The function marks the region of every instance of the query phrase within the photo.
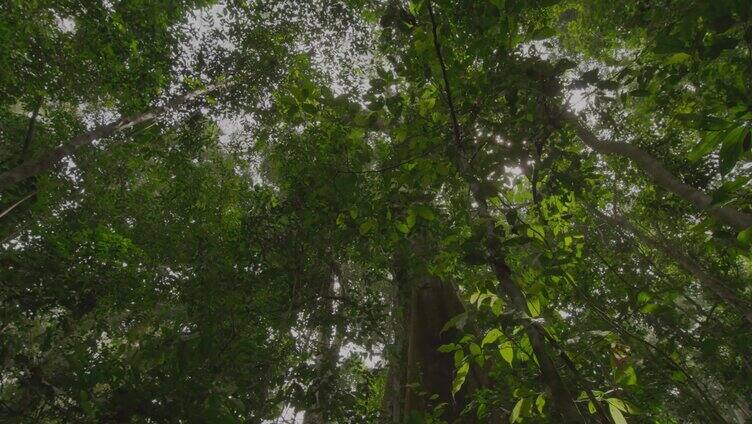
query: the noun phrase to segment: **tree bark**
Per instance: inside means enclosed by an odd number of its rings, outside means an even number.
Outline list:
[[[395,278],[396,292],[395,307],[401,311],[399,318],[395,320],[397,342],[401,342],[391,357],[388,382],[390,388],[385,406],[388,422],[399,423],[408,421],[410,417],[419,419],[432,412],[435,406],[442,403],[447,405],[441,417],[444,421],[453,422],[461,418],[461,414],[470,401],[469,394],[483,386],[483,382],[477,380],[475,373],[469,373],[462,389],[453,396],[454,366],[453,354],[438,351],[441,345],[455,342],[461,335],[455,330],[442,331],[445,323],[465,310],[453,286],[436,278],[414,272],[403,257],[396,260]],[[431,395],[437,395],[437,399],[429,399]]]
[[[620,142],[605,142],[599,139],[573,112],[565,110],[561,112],[562,120],[573,128],[580,139],[588,146],[599,153],[607,155],[618,155],[629,159],[641,169],[655,182],[661,187],[685,200],[701,210],[705,211],[714,218],[738,231],[742,231],[752,226],[752,215],[727,206],[713,205],[711,197],[699,190],[682,182],[676,177],[657,160],[646,152],[631,144]]]
[[[230,84],[230,81],[213,85],[181,95],[170,100],[162,106],[152,108],[143,113],[122,118],[112,123],[96,127],[92,130],[74,137],[62,145],[44,152],[35,158],[31,158],[14,168],[0,174],[0,193],[4,192],[15,184],[49,170],[63,158],[75,152],[81,147],[91,143],[97,139],[108,137],[142,123],[150,121],[170,110],[210,92],[217,90]]]

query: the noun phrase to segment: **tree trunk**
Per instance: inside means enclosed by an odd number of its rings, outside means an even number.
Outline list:
[[[410,418],[419,420],[424,416],[431,413],[436,405],[443,403],[447,405],[440,417],[450,423],[458,419],[470,400],[468,395],[482,385],[473,373],[468,376],[462,389],[452,397],[452,386],[454,379],[454,362],[452,354],[439,352],[440,345],[456,342],[460,336],[456,330],[441,331],[450,319],[464,311],[464,307],[458,297],[453,286],[436,278],[409,272],[414,267],[408,267],[403,258],[397,260],[394,274],[397,296],[395,306],[401,312],[395,320],[395,335],[399,344],[392,354],[388,376],[389,389],[385,406],[388,422],[397,423],[409,422]],[[437,395],[436,399],[429,399],[433,395]]]
[[[501,235],[497,233],[493,218],[489,215],[487,201],[480,189],[479,180],[475,178],[469,170],[461,130],[454,105],[445,62],[442,54],[432,2],[428,0],[427,4],[432,26],[432,36],[434,46],[442,73],[443,84],[450,116],[453,144],[449,142],[449,155],[463,180],[469,185],[487,234],[487,261],[495,273],[499,282],[499,296],[507,299],[518,313],[530,316],[525,295],[513,279],[511,270],[506,263],[504,253],[500,243]],[[523,327],[529,339],[541,371],[544,382],[551,392],[554,407],[560,416],[557,422],[568,423],[584,422],[584,418],[578,410],[573,397],[563,381],[553,360],[547,350],[545,337],[541,329],[528,320],[524,320]]]
[[[608,216],[597,210],[593,209],[594,214],[607,221],[613,223],[622,227],[633,234],[638,239],[650,247],[659,251],[676,262],[680,267],[696,278],[701,285],[708,290],[713,293],[726,303],[736,309],[744,318],[748,323],[752,324],[752,309],[749,304],[730,289],[718,278],[702,269],[695,261],[684,253],[681,248],[673,246],[649,236],[638,229],[625,218],[621,216]]]
[[[322,313],[323,322],[319,327],[316,350],[316,374],[313,397],[314,401],[306,411],[304,415],[303,424],[326,424],[327,420],[323,412],[329,409],[332,403],[329,395],[332,390],[332,379],[335,374],[334,369],[337,364],[341,342],[339,333],[333,340],[333,328],[329,321],[333,316],[334,312],[331,298],[335,293],[335,288],[337,280],[336,266],[332,265],[331,277],[324,290]]]
[[[499,282],[499,295],[509,300],[514,310],[527,316],[531,316],[525,295],[513,279],[511,270],[505,261],[505,255],[493,220],[489,214],[486,198],[481,194],[477,183],[470,183],[471,190],[478,207],[480,217],[484,222],[487,240],[487,261],[492,268]],[[545,335],[542,329],[526,319],[521,322],[529,339],[540,368],[544,383],[550,389],[555,408],[559,412],[561,423],[573,423],[584,422],[583,416],[577,408],[572,393],[567,387],[558,371],[557,367],[548,350]]]
[[[561,115],[563,121],[571,126],[582,141],[598,153],[609,155],[618,155],[628,158],[647,174],[650,178],[663,188],[692,204],[699,209],[705,211],[714,218],[738,231],[742,231],[752,226],[752,215],[737,210],[727,206],[712,205],[712,198],[701,191],[682,182],[676,177],[658,161],[649,154],[633,145],[621,142],[605,142],[601,140],[571,111],[563,111]]]

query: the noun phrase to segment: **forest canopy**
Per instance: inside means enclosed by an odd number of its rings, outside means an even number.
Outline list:
[[[752,407],[752,2],[745,0],[11,0],[0,2],[0,423],[248,423],[751,423]]]

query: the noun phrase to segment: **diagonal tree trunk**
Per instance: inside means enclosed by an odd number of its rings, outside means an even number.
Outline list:
[[[76,152],[80,148],[91,143],[97,139],[109,137],[139,124],[153,120],[166,112],[206,94],[227,86],[232,82],[225,82],[216,84],[178,96],[168,101],[162,106],[152,108],[143,113],[122,118],[109,124],[99,126],[87,132],[74,137],[60,146],[47,150],[36,157],[28,159],[16,167],[0,174],[0,194],[14,185],[26,179],[40,174],[49,170],[65,157]]]
[[[737,231],[742,231],[752,226],[752,215],[728,206],[713,205],[711,197],[699,190],[682,182],[667,169],[657,160],[646,152],[631,144],[620,142],[606,142],[598,138],[573,112],[564,110],[561,114],[562,123],[566,123],[574,129],[578,137],[588,146],[599,153],[607,155],[618,155],[629,159],[634,163],[654,181],[661,187],[685,200],[701,210],[705,211],[719,221],[733,228]]]
[[[602,219],[620,226],[633,234],[638,239],[650,247],[659,251],[676,262],[680,267],[697,279],[702,286],[717,296],[729,305],[735,308],[744,318],[748,323],[752,324],[752,309],[748,303],[725,285],[720,279],[704,270],[691,258],[683,252],[681,248],[672,246],[667,243],[656,239],[638,229],[624,217],[619,215],[611,216],[606,215],[596,209],[592,209],[593,213]]]
[[[449,146],[451,158],[462,177],[469,185],[481,219],[485,227],[487,240],[487,261],[498,279],[500,296],[506,298],[517,313],[530,316],[525,295],[512,277],[512,272],[506,262],[504,252],[500,242],[500,236],[488,211],[487,199],[480,188],[482,183],[469,172],[461,131],[455,110],[446,67],[442,53],[432,3],[428,0],[427,5],[431,20],[433,41],[442,74],[443,84],[447,100],[454,144]],[[554,408],[560,416],[557,422],[568,423],[577,423],[586,421],[575,404],[575,399],[560,375],[554,361],[550,355],[543,330],[536,326],[530,320],[523,320],[523,327],[529,339],[541,371],[544,382],[551,392]]]

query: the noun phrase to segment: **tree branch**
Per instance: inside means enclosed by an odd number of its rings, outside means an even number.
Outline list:
[[[168,111],[208,93],[230,85],[230,81],[216,84],[178,96],[170,100],[163,105],[152,108],[143,113],[122,118],[112,123],[96,127],[92,130],[74,137],[64,144],[55,148],[48,150],[37,157],[25,161],[20,165],[10,170],[0,174],[0,194],[17,183],[46,171],[56,164],[63,158],[75,152],[81,147],[91,143],[97,139],[108,137],[140,124],[154,119]]]
[[[578,137],[588,146],[600,154],[623,156],[631,160],[661,187],[692,204],[699,209],[703,210],[721,222],[732,227],[737,231],[742,231],[752,226],[752,215],[740,211],[731,207],[714,205],[711,197],[699,190],[682,182],[676,177],[657,160],[646,152],[631,144],[620,142],[605,142],[601,140],[571,111],[563,110],[561,115],[564,122],[570,125],[575,131]]]

